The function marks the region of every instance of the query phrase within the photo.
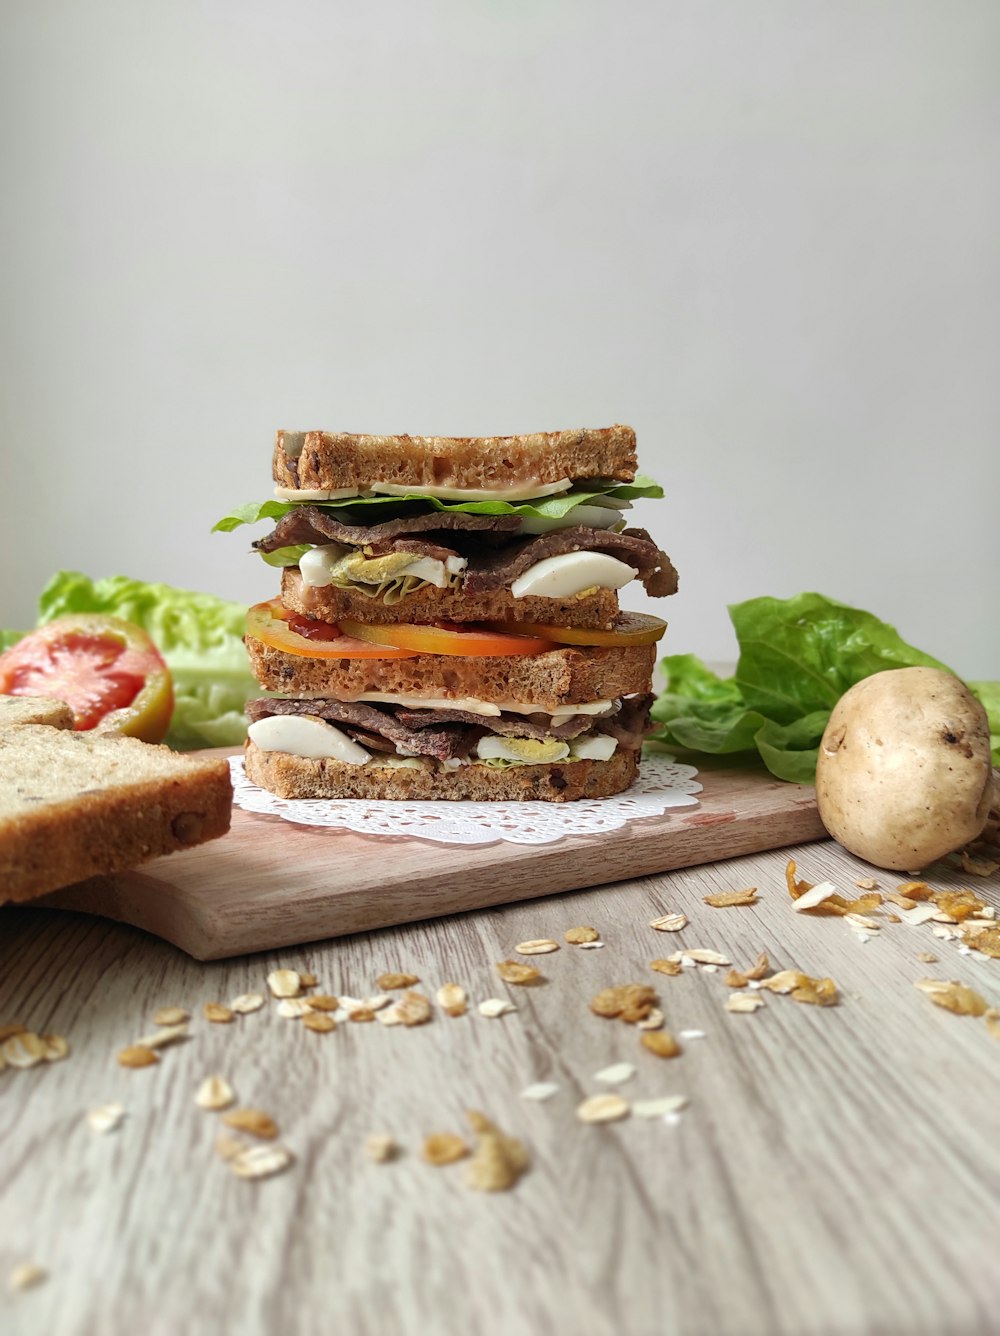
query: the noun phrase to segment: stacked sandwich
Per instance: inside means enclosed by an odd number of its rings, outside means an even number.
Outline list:
[[[669,595],[678,588],[675,568],[645,530],[628,527],[624,513],[636,497],[663,495],[658,485],[636,475],[635,433],[626,426],[481,439],[278,432],[273,461],[275,499],[235,511],[215,527],[227,530],[266,518],[277,522],[253,547],[271,564],[282,567],[281,597],[250,609],[246,642],[254,675],[270,696],[250,701],[246,769],[254,783],[284,797],[564,801],[619,793],[633,782],[648,721],[656,643],[666,626],[662,619],[620,611],[617,591],[638,579],[651,595]]]

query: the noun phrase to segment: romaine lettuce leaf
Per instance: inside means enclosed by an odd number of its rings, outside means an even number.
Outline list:
[[[833,705],[850,686],[877,671],[908,666],[947,667],[937,659],[906,643],[893,628],[871,614],[811,592],[790,599],[758,598],[729,607],[740,650],[735,675],[723,680],[693,655],[669,656],[660,661],[668,683],[651,710],[658,727],[650,736],[669,745],[714,754],[758,754],[771,772],[781,779],[804,783],[813,782],[818,747]],[[989,714],[995,764],[1000,764],[1000,682],[968,683]]]
[[[69,613],[102,612],[118,616],[145,628],[170,666],[175,692],[175,708],[166,742],[179,749],[239,744],[245,738],[247,722],[242,711],[247,698],[262,694],[250,671],[243,638],[247,607],[206,594],[119,576],[94,581],[80,572],[59,571],[40,594],[39,625]]]
[[[434,510],[481,514],[515,514],[537,518],[561,518],[577,506],[603,496],[618,500],[633,500],[639,498],[661,499],[664,494],[661,486],[648,477],[639,474],[632,483],[621,483],[614,480],[588,480],[587,484],[553,496],[522,502],[487,501],[465,502],[443,501],[417,493],[401,496],[380,496],[345,498],[337,501],[308,503],[273,500],[239,506],[215,524],[212,531],[230,532],[244,524],[253,524],[265,519],[279,520],[297,505],[314,504],[332,511],[352,511],[364,509],[364,522],[377,523],[391,515],[393,508],[402,505],[406,508],[417,502]]]

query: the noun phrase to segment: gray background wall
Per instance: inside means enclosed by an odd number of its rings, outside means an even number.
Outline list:
[[[239,0],[1,0],[0,423],[1,432],[0,625],[30,622],[39,588],[59,566],[161,579],[249,601],[272,595],[276,575],[247,553],[244,538],[207,532],[229,506],[268,494],[271,435],[277,426],[467,434],[632,422],[645,468],[665,484],[668,499],[639,508],[682,572],[682,592],[667,607],[670,649],[733,658],[727,602],[812,588],[874,611],[967,676],[1000,676],[998,497],[1000,493],[1000,175],[1000,7],[988,0],[665,0],[644,2]]]

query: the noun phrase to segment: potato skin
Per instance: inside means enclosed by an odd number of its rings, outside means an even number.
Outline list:
[[[960,679],[947,672],[926,666],[881,671],[852,686],[840,699],[831,714],[818,754],[816,787],[819,815],[829,834],[852,853],[881,868],[914,872],[976,838],[984,828],[994,792],[988,721],[985,710]]]

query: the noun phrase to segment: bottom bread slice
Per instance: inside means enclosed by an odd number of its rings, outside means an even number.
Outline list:
[[[246,742],[245,765],[247,776],[258,786],[282,798],[355,798],[412,801],[416,800],[535,801],[561,802],[608,796],[625,791],[637,777],[639,750],[619,748],[608,761],[582,760],[561,763],[515,764],[503,768],[474,763],[453,768],[379,765],[375,760],[359,766],[328,759],[313,759],[275,751],[263,751],[250,741]]]
[[[227,760],[189,757],[121,735],[76,732],[41,724],[21,724],[0,730],[0,902],[27,900],[95,875],[119,872],[160,855],[172,853],[224,835],[230,827],[233,789]]]

